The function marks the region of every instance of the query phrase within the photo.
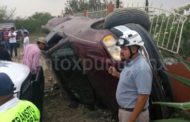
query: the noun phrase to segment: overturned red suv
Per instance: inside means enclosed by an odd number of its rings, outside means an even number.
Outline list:
[[[118,107],[115,96],[118,79],[110,75],[107,70],[109,66],[114,66],[121,70],[123,66],[120,60],[120,49],[116,46],[116,42],[119,37],[113,28],[119,25],[124,25],[130,29],[137,31],[139,33],[143,40],[147,51],[149,55],[151,64],[153,68],[154,73],[152,91],[150,99],[150,108],[149,108],[151,115],[152,119],[164,118],[168,116],[171,112],[168,108],[152,104],[152,102],[157,101],[173,101],[173,97],[169,79],[166,73],[165,66],[156,46],[155,45],[152,38],[148,32],[150,28],[150,21],[148,15],[144,12],[140,10],[136,9],[123,9],[116,11],[102,19],[92,19],[85,17],[80,17],[68,16],[59,18],[55,18],[51,20],[43,27],[49,32],[46,38],[47,43],[48,47],[45,52],[46,56],[50,59],[52,64],[52,68],[59,79],[63,87],[67,90],[69,94],[82,103],[91,105],[99,103],[102,103],[115,113],[117,112]]]

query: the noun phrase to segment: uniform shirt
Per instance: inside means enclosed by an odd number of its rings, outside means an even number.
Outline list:
[[[28,44],[24,49],[22,63],[28,66],[33,74],[36,74],[37,70],[37,68],[40,64],[40,58],[41,52],[37,44]]]
[[[16,37],[17,33],[15,31],[13,32],[10,31],[8,37],[9,35],[9,43],[16,43]],[[13,35],[15,37],[10,37]]]
[[[15,97],[15,98],[12,99],[0,106],[0,121],[3,122],[30,122],[28,121],[33,122],[39,122],[40,120],[40,113],[37,107],[32,103],[28,101],[23,100],[19,100],[19,99]]]
[[[139,94],[148,94],[148,96],[151,92],[152,80],[152,73],[151,69],[149,65],[142,55],[138,55],[138,56],[127,64],[122,71],[120,75],[120,77],[116,92],[116,98],[118,103],[120,107],[125,108],[134,108]],[[144,108],[147,108],[148,106],[148,100],[147,102]]]
[[[0,106],[0,113],[5,111],[11,108],[16,105],[19,101],[19,99],[15,97],[15,98],[12,99]]]

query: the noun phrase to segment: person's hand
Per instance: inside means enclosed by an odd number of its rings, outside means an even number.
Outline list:
[[[119,78],[120,73],[117,71],[115,67],[111,66],[110,66],[108,70],[108,73],[115,77],[118,77]]]
[[[133,117],[130,116],[127,122],[135,122],[135,120],[131,118]]]

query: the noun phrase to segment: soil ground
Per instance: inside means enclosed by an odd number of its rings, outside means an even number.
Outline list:
[[[42,65],[43,65],[45,79],[44,102],[43,118],[43,122],[117,122],[113,119],[112,118],[111,113],[109,110],[105,109],[101,109],[97,107],[96,106],[95,110],[89,110],[85,105],[79,104],[79,106],[78,107],[73,109],[68,106],[70,102],[66,92],[61,87],[59,84],[59,82],[54,74],[48,67],[46,63],[43,63],[43,61],[46,59],[42,58]],[[15,56],[12,60],[15,62],[20,62],[22,53],[19,53],[19,56],[15,58]],[[18,52],[22,52],[22,49],[19,49]],[[55,89],[55,83],[57,87]]]
[[[85,105],[79,104],[78,108],[71,108],[68,106],[70,102],[66,92],[61,87],[56,79],[57,79],[55,75],[54,77],[54,73],[47,68],[47,64],[44,68],[45,83],[45,87],[44,106],[43,121],[46,122],[116,122],[114,121],[116,120],[112,119],[110,111],[106,109],[101,109],[97,107],[96,106],[95,110],[89,110]],[[55,89],[55,83],[57,87]]]

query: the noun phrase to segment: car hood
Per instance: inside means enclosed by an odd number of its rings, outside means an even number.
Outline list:
[[[13,82],[16,88],[15,92],[19,92],[21,88],[21,86],[25,79],[26,79],[30,72],[30,69],[25,65],[13,62],[5,61],[0,61],[0,72],[6,73],[11,79]]]

